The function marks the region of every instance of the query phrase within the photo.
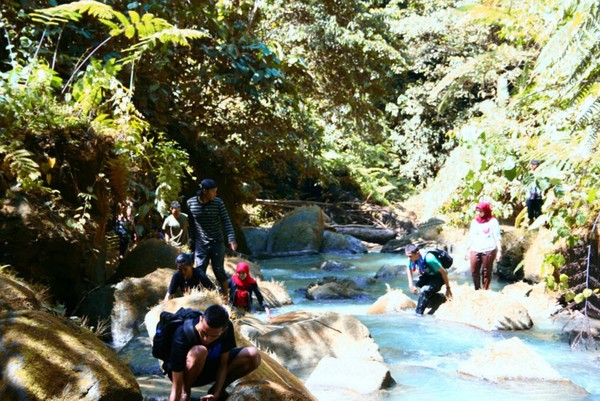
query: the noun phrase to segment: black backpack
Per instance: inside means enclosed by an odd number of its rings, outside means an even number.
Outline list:
[[[432,253],[440,262],[445,269],[447,269],[451,267],[453,263],[453,259],[451,255],[444,250],[442,249],[434,248],[430,248],[432,249],[426,249],[427,253]]]
[[[184,332],[190,347],[194,344],[195,337],[193,319],[202,316],[202,312],[196,310],[185,308],[180,308],[177,312],[173,313],[164,311],[160,314],[160,318],[157,324],[152,346],[152,355],[166,363],[169,361],[171,351],[172,337],[175,331],[180,325],[184,324]]]

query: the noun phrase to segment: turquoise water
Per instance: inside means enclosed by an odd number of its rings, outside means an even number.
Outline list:
[[[329,310],[354,316],[368,327],[397,385],[391,389],[361,398],[370,401],[456,400],[517,401],[558,401],[573,400],[600,401],[600,352],[596,350],[586,350],[582,347],[572,350],[561,331],[563,323],[548,321],[536,322],[532,330],[517,332],[486,332],[466,326],[436,320],[434,316],[417,317],[412,311],[382,315],[367,315],[366,310],[386,291],[386,280],[362,286],[367,295],[359,300],[313,301],[306,299],[302,290],[317,279],[327,276],[354,278],[363,282],[365,278],[372,278],[382,265],[406,265],[407,261],[403,255],[371,253],[362,255],[331,255],[263,260],[259,261],[264,278],[284,282],[295,304],[271,311],[273,315],[295,310],[320,311]],[[461,375],[456,372],[458,364],[468,358],[472,350],[483,348],[516,335],[540,355],[565,378],[586,390],[588,394],[576,393],[565,386],[546,383],[526,383],[518,382],[492,383]],[[328,272],[317,269],[322,262],[329,259],[345,261],[355,266],[351,270]],[[387,281],[392,288],[401,288],[407,294],[405,274]],[[470,282],[470,277],[450,274],[450,279],[459,283]],[[492,289],[499,290],[505,285],[494,278]]]

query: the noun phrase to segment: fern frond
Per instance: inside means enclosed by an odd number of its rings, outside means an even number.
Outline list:
[[[79,21],[84,14],[88,14],[101,20],[112,20],[118,18],[122,23],[127,22],[127,18],[121,13],[115,10],[111,6],[92,0],[81,0],[78,1],[49,8],[36,10],[32,15],[33,18],[42,22],[53,25],[69,21]]]
[[[176,45],[186,46],[190,45],[189,40],[198,39],[209,36],[209,34],[205,31],[190,29],[181,29],[171,26],[170,28],[164,29],[142,38],[139,42],[128,48],[124,51],[130,53],[130,55],[121,60],[125,64],[130,63],[140,58],[143,53],[156,47],[160,43],[172,43]]]

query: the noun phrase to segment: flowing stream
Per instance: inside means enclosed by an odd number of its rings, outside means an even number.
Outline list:
[[[284,282],[295,304],[272,310],[274,315],[296,310],[319,311],[328,310],[354,316],[368,327],[393,377],[397,383],[392,389],[360,398],[368,401],[459,400],[514,401],[537,400],[543,401],[600,400],[600,353],[597,349],[587,350],[583,347],[572,350],[562,329],[564,324],[550,320],[534,321],[533,329],[517,332],[487,332],[467,326],[437,320],[434,316],[417,316],[411,311],[381,315],[366,315],[367,310],[386,290],[386,283],[407,293],[406,278],[404,274],[389,280],[379,280],[373,284],[366,284],[367,278],[373,278],[382,265],[407,265],[405,255],[370,253],[362,255],[325,255],[264,260],[259,261],[264,278]],[[458,364],[470,357],[470,351],[483,348],[514,336],[518,337],[541,356],[565,378],[586,390],[588,394],[578,394],[567,386],[549,383],[515,382],[492,383],[456,373]],[[368,296],[358,300],[309,301],[302,292],[310,283],[327,276],[354,278],[363,284]],[[331,272],[318,269],[321,263],[327,260],[345,261],[355,267],[349,270]],[[461,284],[471,280],[467,276],[450,274],[450,280]],[[493,290],[499,290],[504,286],[494,277]]]

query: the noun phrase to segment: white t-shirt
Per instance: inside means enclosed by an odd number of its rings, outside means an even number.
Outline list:
[[[498,220],[492,217],[488,222],[480,223],[474,219],[471,223],[469,234],[469,238],[470,250],[476,252],[488,252],[497,248],[497,245],[501,238],[500,226]]]

